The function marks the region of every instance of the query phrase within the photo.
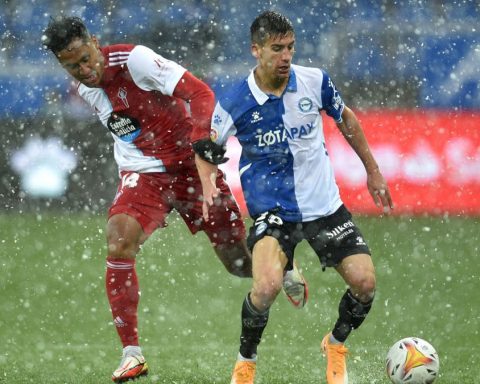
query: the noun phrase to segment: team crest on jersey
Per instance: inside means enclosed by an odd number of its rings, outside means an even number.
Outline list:
[[[303,112],[308,112],[312,110],[313,106],[313,101],[308,97],[304,97],[299,100],[298,105],[299,109]]]
[[[120,87],[118,91],[117,95],[122,101],[126,108],[129,108],[129,106],[127,98],[127,92],[125,88]]]
[[[123,141],[128,142],[132,142],[140,135],[141,129],[139,122],[134,118],[125,115],[121,115],[116,113],[112,113],[107,122],[107,126],[110,131],[117,136]]]

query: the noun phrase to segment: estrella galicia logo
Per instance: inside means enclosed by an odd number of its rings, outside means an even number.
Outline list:
[[[124,115],[120,115],[116,113],[112,113],[107,122],[107,126],[109,130],[123,141],[130,143],[132,142],[140,135],[141,129],[139,122],[134,118]]]
[[[312,110],[313,106],[313,102],[310,98],[306,97],[303,97],[299,100],[298,105],[299,109],[303,112],[308,112]]]

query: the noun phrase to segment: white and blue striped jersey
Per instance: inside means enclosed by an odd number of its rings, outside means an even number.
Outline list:
[[[341,122],[344,102],[327,73],[320,69],[292,65],[288,85],[281,97],[265,94],[257,85],[252,71],[248,77],[231,88],[221,96],[217,96],[217,101],[212,120],[212,139],[223,145],[231,135],[236,136],[242,148],[239,166],[241,183],[249,214],[253,217],[269,210],[276,209],[276,214],[286,221],[294,222],[309,221],[334,213],[342,204],[332,167],[325,144],[321,111],[323,110],[337,122]]]

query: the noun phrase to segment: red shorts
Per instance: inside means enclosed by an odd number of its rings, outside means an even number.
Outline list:
[[[196,169],[187,169],[183,172],[174,174],[168,173],[149,173],[121,172],[121,180],[115,198],[109,210],[109,219],[112,215],[123,213],[133,217],[139,222],[145,233],[149,235],[157,228],[167,226],[166,218],[173,209],[177,210],[193,234],[199,231],[204,231],[214,246],[218,244],[231,244],[245,238],[245,227],[237,204],[224,178],[222,171],[218,169],[217,178],[217,186],[220,190],[220,198],[217,204],[209,209],[209,222],[204,221],[202,215],[202,202],[200,197],[202,190],[201,183]]]

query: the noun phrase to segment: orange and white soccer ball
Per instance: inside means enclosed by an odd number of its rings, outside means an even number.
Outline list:
[[[386,368],[388,376],[393,384],[430,384],[434,382],[439,372],[439,360],[437,352],[431,344],[424,340],[416,337],[409,337],[398,341],[391,347],[387,354],[386,361]]]

